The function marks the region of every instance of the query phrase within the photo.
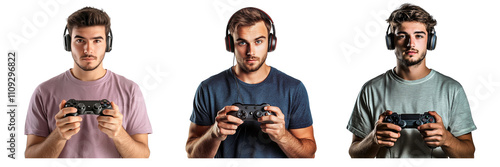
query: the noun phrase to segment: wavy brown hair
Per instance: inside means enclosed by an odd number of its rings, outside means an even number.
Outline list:
[[[434,27],[437,23],[437,21],[426,11],[422,8],[418,6],[407,3],[403,4],[399,8],[392,12],[390,16],[386,21],[390,24],[392,28],[392,32],[404,22],[409,22],[416,21],[424,24],[426,27],[427,32],[430,32]]]
[[[252,7],[247,7],[242,9],[241,9],[234,13],[230,20],[228,24],[229,31],[232,35],[233,34],[237,31],[238,27],[243,26],[251,26],[256,24],[257,22],[264,21],[266,27],[268,32],[269,33],[271,29],[271,24],[268,19],[270,19],[264,12],[259,9]]]
[[[105,27],[106,37],[108,33],[109,34],[111,25],[110,18],[103,10],[101,10],[91,7],[85,7],[70,15],[67,20],[67,26],[70,36],[72,33],[72,29],[75,27],[85,27],[97,25],[104,25]]]

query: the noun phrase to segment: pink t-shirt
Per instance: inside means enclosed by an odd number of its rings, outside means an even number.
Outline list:
[[[122,76],[116,74],[108,70],[104,77],[95,81],[82,81],[75,78],[69,70],[41,84],[35,89],[30,102],[27,115],[25,127],[25,134],[46,137],[56,128],[55,120],[55,116],[59,111],[59,105],[62,100],[67,100],[71,99],[80,100],[99,100],[106,99],[113,102],[118,105],[120,111],[123,115],[123,128],[127,131],[129,135],[140,134],[152,134],[152,128],[147,114],[146,107],[143,97],[138,85]],[[97,115],[80,115],[83,119],[81,123],[81,128],[79,132],[68,140],[59,157],[63,158],[104,158],[121,157],[112,139],[98,129]]]

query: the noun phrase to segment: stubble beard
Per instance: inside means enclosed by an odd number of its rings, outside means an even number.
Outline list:
[[[261,60],[260,62],[257,66],[253,68],[251,67],[247,67],[244,63],[245,60],[244,60],[240,62],[238,62],[239,70],[240,68],[243,72],[248,73],[254,72],[259,70],[262,66],[266,60],[267,56],[267,54],[264,58],[263,56],[262,62]],[[249,58],[248,59],[260,60],[260,59],[256,57],[251,57]]]
[[[403,55],[401,59],[398,58],[399,63],[400,62],[407,67],[418,65],[420,65],[425,58],[426,56],[426,52],[422,52],[422,53],[419,59],[414,61],[413,61],[409,59],[404,59],[404,57]]]
[[[102,57],[102,58],[98,64],[94,67],[89,67],[83,66],[76,61],[78,60],[76,60],[74,55],[73,57],[75,63],[81,70],[86,71],[92,71],[98,68],[102,62],[104,58],[104,54]],[[95,57],[96,59],[98,58],[92,55],[87,55],[84,57]]]

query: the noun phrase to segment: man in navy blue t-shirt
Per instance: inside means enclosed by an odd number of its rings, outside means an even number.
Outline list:
[[[226,49],[234,54],[237,64],[226,70],[203,81],[198,88],[194,100],[188,140],[186,146],[188,157],[221,157],[268,158],[291,157],[298,158],[302,157],[313,158],[316,150],[312,121],[307,92],[302,82],[266,64],[267,53],[274,50],[276,46],[276,30],[270,17],[260,9],[250,7],[239,10],[230,18],[226,32]],[[234,116],[225,114],[231,111],[238,111],[238,107],[231,105],[238,102],[245,104],[258,104],[267,103],[271,105],[263,108],[275,114],[260,117],[257,121],[244,121]]]

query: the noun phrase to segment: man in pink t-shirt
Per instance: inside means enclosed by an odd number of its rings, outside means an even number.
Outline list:
[[[69,34],[64,36],[66,50],[71,52],[74,62],[74,67],[63,73],[42,83],[35,89],[29,105],[26,121],[25,132],[27,136],[27,143],[25,155],[28,158],[39,158],[43,157],[54,158],[58,157],[73,158],[95,158],[130,157],[147,158],[150,154],[148,143],[148,135],[153,132],[149,121],[143,96],[137,84],[132,81],[103,68],[103,61],[105,53],[111,51],[112,41],[112,36],[109,17],[104,11],[89,7],[85,7],[77,11],[68,17],[66,28]],[[106,99],[111,101],[112,109],[107,109],[102,111],[105,116],[92,115],[64,116],[69,113],[76,113],[77,109],[73,107],[63,107],[68,99],[85,100],[99,100]]]

